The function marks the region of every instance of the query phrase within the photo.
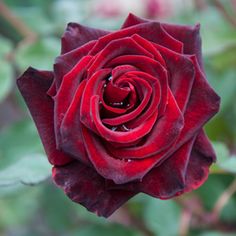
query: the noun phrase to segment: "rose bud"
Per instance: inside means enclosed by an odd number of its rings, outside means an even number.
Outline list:
[[[201,41],[199,33],[199,25],[193,26],[187,26],[168,24],[145,20],[130,14],[120,29],[112,32],[91,28],[75,23],[69,23],[62,39],[61,55],[56,58],[53,71],[41,71],[30,68],[18,79],[17,83],[34,120],[49,160],[53,167],[52,176],[55,183],[74,201],[83,205],[90,211],[95,212],[100,216],[108,217],[117,209],[129,199],[140,192],[162,199],[169,199],[197,188],[206,180],[209,172],[209,167],[215,160],[215,153],[203,129],[204,124],[218,112],[219,108],[220,98],[209,85],[204,72],[201,51]]]

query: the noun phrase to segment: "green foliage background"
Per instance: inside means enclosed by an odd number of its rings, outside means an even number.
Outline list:
[[[198,190],[175,199],[166,201],[162,201],[140,194],[134,198],[107,220],[98,217],[88,212],[82,207],[73,203],[57,188],[53,185],[50,177],[51,167],[48,163],[36,130],[27,110],[16,88],[15,80],[29,65],[41,69],[52,69],[54,59],[60,52],[60,37],[68,21],[78,21],[84,24],[100,28],[113,29],[118,29],[124,17],[106,18],[88,14],[93,0],[28,0],[22,1],[6,0],[0,2],[0,235],[7,236],[39,236],[43,235],[70,236],[111,236],[125,235],[130,236],[151,236],[158,235],[163,236],[190,235],[211,236],[236,235],[236,89],[236,9],[232,8],[233,1],[193,1],[204,3],[169,17],[165,21],[189,24],[201,23],[201,32],[203,43],[203,52],[206,72],[210,83],[222,98],[221,112],[206,126],[206,130],[213,143],[218,156],[218,162],[212,167],[210,176],[207,182]],[[3,13],[3,5],[27,27],[26,32],[15,26]]]

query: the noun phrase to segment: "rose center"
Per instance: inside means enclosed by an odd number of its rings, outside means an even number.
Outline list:
[[[106,83],[104,85],[103,98],[105,103],[109,106],[110,106],[118,108],[126,108],[130,106],[129,99],[130,101],[131,91],[131,90],[127,83],[119,86],[113,82],[112,76],[110,76],[106,79]]]

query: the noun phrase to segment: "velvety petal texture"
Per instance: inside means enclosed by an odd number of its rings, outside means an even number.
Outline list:
[[[203,129],[204,124],[217,113],[219,109],[220,99],[208,83],[202,65],[200,29],[200,25],[190,26],[168,24],[142,19],[130,13],[120,30],[112,32],[88,27],[75,23],[69,23],[62,37],[61,55],[56,58],[53,71],[40,71],[30,68],[18,79],[17,83],[36,125],[47,155],[50,162],[53,166],[52,176],[55,183],[62,188],[68,197],[100,216],[108,217],[119,207],[138,192],[142,192],[161,199],[168,199],[190,191],[199,187],[207,178],[210,166],[216,159],[214,151]]]

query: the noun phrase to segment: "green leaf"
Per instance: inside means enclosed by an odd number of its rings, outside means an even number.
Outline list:
[[[0,102],[5,98],[10,91],[12,87],[13,81],[12,69],[10,63],[6,61],[7,54],[11,52],[12,47],[11,43],[7,40],[1,37],[0,38],[0,46],[1,44],[0,51]]]
[[[50,37],[52,38],[45,38],[38,41],[32,44],[25,44],[20,47],[17,51],[16,54],[16,62],[22,71],[26,70],[29,66],[36,67],[34,68],[45,70],[52,70],[52,67],[55,60],[55,57],[59,55],[60,51],[60,40],[55,38]]]
[[[13,84],[12,69],[9,63],[0,59],[0,102],[3,101],[8,94],[11,90]]]
[[[50,175],[51,169],[50,165],[47,160],[44,154],[43,155],[42,145],[35,127],[33,123],[28,121],[24,121],[14,125],[9,128],[4,130],[0,135],[0,186],[5,186],[23,184],[27,184],[29,185],[36,184],[44,180]]]
[[[227,233],[224,232],[224,233],[212,231],[208,231],[210,232],[205,232],[200,234],[199,236],[235,236],[235,234]]]
[[[227,147],[224,143],[218,142],[214,142],[213,145],[216,152],[217,158],[217,163],[212,167],[213,172],[218,170],[222,169],[229,172],[234,173],[236,173],[236,156],[234,155],[231,156]]]
[[[144,215],[144,219],[147,226],[147,227],[155,233],[155,235],[162,236],[174,236],[178,235],[179,228],[180,212],[180,208],[177,203],[172,200],[160,200],[152,198],[150,198],[145,205]]]
[[[1,171],[0,172],[0,187],[8,186],[9,185],[13,185],[21,183],[27,185],[32,185],[37,184],[41,182],[50,176],[50,173],[51,167],[47,160],[47,159],[44,155],[40,154],[32,154],[23,158],[22,158],[15,163]]]
[[[33,153],[43,153],[43,150],[42,145],[40,141],[38,133],[32,121],[27,120],[25,121],[16,123],[9,127],[1,131],[0,136],[0,171],[5,168],[13,164],[21,158]]]
[[[89,226],[85,227],[82,227],[71,234],[68,235],[71,236],[78,236],[76,235],[83,236],[90,236],[94,235],[99,236],[119,236],[123,235],[128,236],[141,236],[141,234],[140,233],[136,231],[117,224],[111,224],[109,225],[104,226],[98,225]]]

